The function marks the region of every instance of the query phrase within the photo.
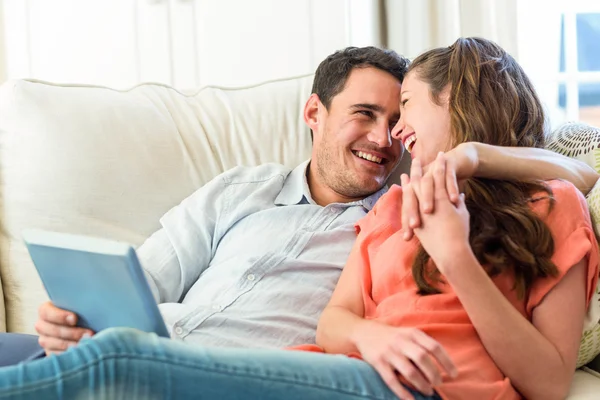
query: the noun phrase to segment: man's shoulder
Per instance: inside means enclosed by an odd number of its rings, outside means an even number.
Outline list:
[[[223,173],[221,177],[226,185],[250,183],[256,183],[269,181],[275,179],[282,183],[292,170],[290,168],[280,164],[274,163],[268,163],[255,166],[237,166]]]

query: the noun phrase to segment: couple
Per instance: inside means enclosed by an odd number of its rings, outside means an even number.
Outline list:
[[[121,327],[81,339],[88,332],[74,326],[76,317],[49,304],[42,305],[36,329],[46,353],[64,353],[0,369],[0,398],[81,398],[360,399],[478,399],[565,398],[573,375],[585,312],[598,275],[598,250],[583,197],[568,181],[540,181],[562,177],[587,192],[598,177],[587,165],[544,151],[544,113],[530,82],[516,62],[493,42],[471,37],[421,55],[409,65],[392,51],[350,48],[331,55],[317,68],[313,89],[303,115],[314,136],[312,159],[291,171],[277,165],[233,169],[214,179],[160,219],[163,227],[138,249],[151,287],[173,332],[172,341]],[[385,193],[384,184],[398,162],[404,146],[413,156],[411,175]]]

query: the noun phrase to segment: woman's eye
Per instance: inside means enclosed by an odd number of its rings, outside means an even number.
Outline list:
[[[406,103],[407,103],[408,99],[405,99],[401,101],[401,107],[405,107]]]

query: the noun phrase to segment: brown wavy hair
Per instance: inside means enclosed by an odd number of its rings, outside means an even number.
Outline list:
[[[532,84],[518,63],[498,45],[488,40],[479,38],[461,38],[449,47],[431,50],[417,57],[410,66],[407,74],[413,72],[419,80],[429,84],[431,99],[440,106],[440,94],[449,86],[449,108],[451,124],[451,147],[466,142],[477,142],[501,146],[544,147],[546,132],[546,121],[542,106]],[[477,259],[491,277],[505,272],[513,275],[518,296],[522,298],[537,278],[554,276],[559,272],[551,260],[554,250],[554,243],[549,228],[530,208],[532,201],[549,199],[549,213],[554,202],[551,189],[541,181],[519,181],[472,178],[465,183],[465,202],[470,215],[470,229],[469,242]],[[432,263],[427,266],[430,258],[422,245],[413,264],[412,273],[421,295],[441,293],[434,285],[441,280],[439,271]]]

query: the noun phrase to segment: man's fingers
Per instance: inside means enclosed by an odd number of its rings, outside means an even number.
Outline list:
[[[407,389],[403,387],[391,366],[388,364],[383,363],[376,365],[374,367],[380,375],[383,380],[390,389],[399,399],[406,400],[414,400],[414,398]]]
[[[452,360],[446,351],[441,344],[432,338],[428,335],[420,331],[415,330],[413,339],[418,343],[425,349],[434,356],[438,362],[450,377],[454,378],[457,376],[458,372]]]
[[[433,386],[421,369],[403,354],[389,353],[387,357],[390,363],[394,368],[397,371],[410,383],[419,391],[424,394],[430,396],[434,394]],[[406,349],[402,349],[402,353],[406,353]]]
[[[61,309],[57,307],[50,302],[47,302],[42,304],[39,308],[38,313],[40,318],[44,320],[55,324],[76,326],[77,319],[75,314],[71,312]]]
[[[403,190],[403,195],[401,222],[402,222],[403,236],[405,240],[410,240],[413,235],[413,228],[420,226],[420,219],[418,209],[418,202],[413,190],[413,186],[406,174],[402,174],[401,179],[401,183]]]
[[[45,350],[46,354],[52,354],[61,353],[65,351],[70,347],[77,345],[77,342],[65,340],[57,338],[44,336],[39,336],[38,341],[39,345]]]
[[[83,335],[87,333],[91,336],[94,333],[87,329],[83,328],[54,324],[48,322],[40,319],[36,322],[35,327],[36,332],[41,336],[51,337],[64,340],[77,342],[81,339]]]

